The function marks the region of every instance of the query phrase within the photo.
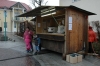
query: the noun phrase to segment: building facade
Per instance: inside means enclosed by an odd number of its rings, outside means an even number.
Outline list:
[[[92,12],[97,14],[98,15],[89,16],[89,22],[94,21],[100,20],[100,8],[98,8],[100,4],[100,0],[60,0],[59,4],[61,5],[59,6],[66,6],[73,5],[82,9]]]
[[[16,17],[16,16],[26,12],[32,10],[29,6],[24,3],[17,2],[6,0],[0,0],[0,27],[2,27],[2,32],[4,32],[5,30],[4,24],[6,20],[6,31],[8,32],[17,32],[19,28],[19,23],[25,21],[25,20],[29,20],[33,17]],[[4,11],[6,8],[6,18],[5,16],[5,12]]]

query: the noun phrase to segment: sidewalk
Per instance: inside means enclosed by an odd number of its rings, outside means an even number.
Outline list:
[[[11,41],[0,41],[0,66],[40,66],[39,62],[35,59],[31,56],[33,55],[27,55],[26,51],[25,50],[25,44],[23,40],[23,39],[13,35],[13,34],[8,33],[7,36],[8,34],[8,38],[9,37],[16,40],[15,42]]]
[[[0,66],[16,66],[14,65],[19,66],[41,66],[39,65],[44,66],[100,66],[100,59],[97,58],[93,56],[86,56],[86,58],[81,62],[74,64],[69,63],[63,60],[62,59],[62,55],[58,53],[52,52],[48,52],[43,54],[30,56],[28,57],[26,56],[25,45],[23,39],[19,37],[15,36],[14,35],[9,33],[10,34],[6,34],[10,36],[7,36],[12,38],[15,39],[15,42],[9,41],[3,42],[3,41],[1,42],[0,40],[0,61],[1,59],[0,64]],[[5,60],[2,60],[3,59]]]

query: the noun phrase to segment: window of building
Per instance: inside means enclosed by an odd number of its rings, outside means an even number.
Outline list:
[[[16,23],[14,23],[14,28],[16,28]]]
[[[72,0],[72,2],[76,2],[81,0]]]
[[[15,16],[14,20],[20,20],[19,17],[15,17],[18,16],[20,13],[17,12],[14,14]]]

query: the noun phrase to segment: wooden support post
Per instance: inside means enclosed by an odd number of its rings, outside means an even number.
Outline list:
[[[66,60],[66,55],[68,54],[69,50],[69,33],[68,26],[69,26],[68,23],[69,25],[68,20],[68,15],[69,17],[68,11],[69,10],[65,9],[65,38],[64,49],[63,56],[63,60]]]

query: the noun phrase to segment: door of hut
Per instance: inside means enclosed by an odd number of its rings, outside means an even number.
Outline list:
[[[83,46],[84,43],[87,43],[87,26],[88,26],[88,22],[87,22],[87,19],[85,17],[86,17],[86,15],[84,15],[85,14],[74,10],[68,10],[68,21],[69,23],[68,23],[68,32],[67,32],[68,33],[66,37],[67,37],[67,39],[69,39],[69,41],[67,41],[67,42],[69,45],[67,45],[68,47],[67,48],[68,53],[74,53],[74,52],[77,52],[79,51],[82,50]],[[72,24],[72,29],[69,29],[69,27],[71,27]],[[70,21],[72,21],[72,23]],[[69,33],[68,32],[69,32]],[[68,35],[69,35],[69,36]]]

